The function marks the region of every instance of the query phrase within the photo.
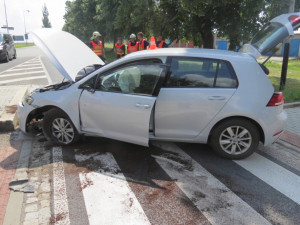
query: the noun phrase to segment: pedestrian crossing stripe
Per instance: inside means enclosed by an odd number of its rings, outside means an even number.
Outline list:
[[[181,149],[181,147],[172,143],[158,142],[151,142],[154,146],[166,152],[161,155],[152,154],[152,156],[158,164],[176,184],[179,189],[186,195],[190,202],[198,208],[200,214],[203,214],[207,221],[199,224],[269,224],[273,223],[271,215],[275,213],[262,212],[247,201],[240,197],[239,193],[234,191],[222,182],[219,177],[214,175],[191,156]],[[138,198],[139,194],[128,185],[129,179],[122,172],[117,162],[111,153],[105,153],[81,154],[79,150],[75,150],[75,160],[80,163],[93,161],[100,165],[100,169],[88,172],[79,172],[79,177],[89,222],[91,224],[151,224],[151,216],[147,215],[144,210],[145,204],[141,205]],[[243,174],[242,170],[250,172],[252,177],[258,180],[264,180],[270,191],[273,187],[288,198],[285,198],[275,194],[275,199],[283,199],[282,202],[290,201],[289,205],[293,210],[297,211],[300,207],[297,203],[300,193],[295,189],[300,177],[260,155],[256,153],[247,160],[233,161],[227,160],[226,163],[242,168],[236,171]],[[265,169],[260,167],[266,166],[266,174],[273,171],[274,177],[270,176],[269,180],[276,180],[276,174],[280,173],[279,178],[284,184],[279,188],[265,177],[264,172],[257,172]],[[190,166],[187,169],[181,162],[189,162]],[[279,220],[285,217],[284,212],[283,215],[275,215]],[[265,207],[262,201],[259,207]],[[175,156],[180,158],[180,160],[174,160]],[[266,209],[272,210],[268,204]],[[269,192],[267,198],[273,193]],[[294,213],[295,219],[298,213]],[[287,188],[283,187],[286,182]],[[251,195],[250,191],[247,195]]]
[[[51,83],[51,80],[43,63],[40,56],[36,58],[32,59],[25,62],[7,70],[0,73],[0,85],[4,85],[8,84],[19,83],[23,81],[37,80],[41,80],[46,79],[47,83]]]

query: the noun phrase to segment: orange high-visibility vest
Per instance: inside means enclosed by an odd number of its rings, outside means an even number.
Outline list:
[[[144,50],[145,45],[144,47],[145,38],[144,40],[143,38],[141,45],[139,42],[139,50],[138,48],[139,51]]]
[[[128,45],[128,51],[127,49],[128,53],[130,53],[138,51],[139,45],[139,44],[137,41],[135,45],[131,45],[131,42],[129,42]]]
[[[92,43],[93,47],[93,49],[94,53],[98,56],[103,56],[103,48],[102,41],[99,41],[99,44],[97,44],[93,41],[89,42]]]
[[[151,36],[150,41],[150,46],[148,50],[152,50],[157,49],[155,40],[154,36]]]
[[[162,40],[159,45],[159,46],[156,47],[158,48],[162,48],[164,41]]]
[[[115,43],[115,48],[117,49],[116,53],[117,51],[117,55],[123,55],[126,53],[122,51],[121,48],[121,47],[125,45],[123,43],[120,45],[117,44],[119,43]]]

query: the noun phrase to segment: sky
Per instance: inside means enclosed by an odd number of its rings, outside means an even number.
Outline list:
[[[65,13],[65,4],[66,0],[5,0],[6,5],[7,17],[9,27],[14,27],[13,31],[8,32],[15,35],[24,35],[25,31],[24,22],[24,15],[25,19],[26,29],[28,33],[32,30],[37,29],[42,27],[42,8],[45,3],[47,7],[49,12],[49,19],[51,23],[53,28],[62,29],[63,25],[64,25],[64,21],[63,17]],[[6,24],[4,5],[4,0],[0,0],[0,27]],[[6,32],[6,29],[0,29],[1,32]],[[29,10],[29,12],[26,11]]]

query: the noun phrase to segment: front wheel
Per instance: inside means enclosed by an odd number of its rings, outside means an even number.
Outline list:
[[[13,59],[16,59],[17,58],[17,54],[15,49]]]
[[[232,119],[223,122],[216,127],[212,132],[210,140],[210,144],[214,151],[220,155],[226,158],[233,159],[241,159],[245,158],[249,156],[256,150],[260,140],[259,136],[259,132],[257,128],[254,124],[247,120],[243,119]]]
[[[61,145],[69,145],[74,143],[78,141],[79,137],[79,135],[75,127],[72,122],[66,114],[62,111],[58,109],[52,109],[45,113],[42,125],[43,132],[46,138],[56,144]]]

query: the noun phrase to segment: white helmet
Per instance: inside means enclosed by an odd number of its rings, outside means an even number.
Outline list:
[[[131,34],[130,36],[130,40],[132,38],[136,38],[136,35],[135,34]]]
[[[96,37],[101,37],[101,35],[98,31],[94,31],[93,34],[93,39],[98,38]]]

